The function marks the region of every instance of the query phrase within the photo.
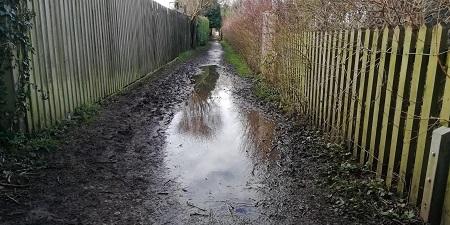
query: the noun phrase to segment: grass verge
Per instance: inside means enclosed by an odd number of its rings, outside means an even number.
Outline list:
[[[224,56],[225,60],[235,68],[238,74],[244,77],[248,77],[251,76],[252,72],[242,56],[234,50],[230,44],[224,40],[224,41],[221,42],[224,52]]]
[[[237,73],[241,76],[246,78],[250,78],[254,79],[255,83],[252,90],[255,95],[260,99],[264,101],[273,102],[277,102],[280,100],[278,91],[266,82],[261,78],[253,73],[250,68],[247,64],[242,56],[236,51],[233,48],[229,43],[224,40],[221,42],[224,52],[224,57],[227,62],[235,68]]]
[[[63,121],[51,128],[34,133],[12,132],[0,131],[0,169],[1,173],[0,178],[0,183],[7,184],[23,184],[29,172],[46,166],[45,155],[56,150],[64,133],[78,124],[89,123],[98,114],[99,105],[95,104],[80,107],[75,110],[71,118]]]

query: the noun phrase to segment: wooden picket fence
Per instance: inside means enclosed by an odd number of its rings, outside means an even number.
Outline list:
[[[97,101],[116,92],[146,75],[156,70],[175,58],[182,52],[190,49],[191,35],[188,17],[176,11],[170,10],[150,0],[33,0],[28,2],[28,6],[35,14],[31,34],[33,48],[30,95],[28,104],[29,108],[25,122],[29,131],[37,130],[51,126],[68,117],[77,107]]]
[[[376,177],[384,179],[388,188],[403,194],[408,194],[411,203],[416,204],[421,202],[427,166],[432,131],[439,126],[448,126],[450,118],[450,57],[447,44],[447,29],[439,25],[432,27],[423,26],[416,28],[409,26],[392,28],[293,33],[288,31],[278,33],[276,39],[274,66],[276,72],[265,76],[275,76],[284,104],[307,116],[312,125],[328,133],[332,141],[339,142],[343,141],[352,149],[353,155],[360,162],[376,172]],[[450,184],[447,188],[446,201],[450,202]],[[443,212],[450,218],[449,204]]]

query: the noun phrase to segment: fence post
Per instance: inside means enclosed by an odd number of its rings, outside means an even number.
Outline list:
[[[433,132],[427,169],[426,173],[425,182],[420,214],[424,221],[434,225],[441,224],[441,215],[448,218],[442,218],[448,222],[450,218],[448,215],[443,215],[444,197],[449,197],[450,193],[446,193],[449,172],[450,152],[450,128],[444,127],[440,127]]]

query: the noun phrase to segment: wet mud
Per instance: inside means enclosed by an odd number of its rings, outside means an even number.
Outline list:
[[[59,151],[49,157],[49,166],[38,173],[31,182],[31,186],[17,194],[15,203],[5,198],[0,199],[0,224],[211,224],[377,224],[373,221],[346,217],[335,212],[327,199],[328,191],[317,185],[317,179],[321,179],[318,162],[314,157],[317,146],[315,141],[320,138],[316,132],[309,131],[283,114],[273,105],[259,101],[251,93],[252,82],[238,77],[230,66],[223,62],[222,51],[219,42],[212,42],[210,49],[186,62],[175,62],[155,74],[153,79],[145,80],[126,91],[105,101],[101,112],[91,123],[80,126],[67,133]]]

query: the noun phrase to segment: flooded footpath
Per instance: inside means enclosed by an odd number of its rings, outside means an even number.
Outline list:
[[[184,62],[177,61],[165,67],[148,78],[103,102],[99,113],[92,121],[75,127],[62,135],[58,151],[49,154],[46,165],[29,176],[29,185],[18,188],[0,188],[0,224],[90,225],[107,224],[119,225],[152,224],[381,224],[335,210],[334,203],[329,200],[333,193],[318,184],[327,168],[318,170],[325,165],[321,157],[324,146],[318,134],[298,126],[271,104],[263,102],[252,95],[253,81],[238,76],[232,67],[224,62],[222,46],[217,42],[212,42],[209,49],[198,53],[192,58]]]
[[[208,214],[225,214],[234,213],[246,217],[255,217],[259,216],[255,207],[260,198],[259,193],[252,186],[261,182],[255,174],[255,166],[267,160],[278,158],[277,151],[272,149],[272,142],[275,132],[275,123],[254,110],[241,109],[232,93],[233,81],[219,65],[208,65],[200,67],[200,73],[194,77],[195,83],[193,92],[180,111],[176,113],[167,131],[167,157],[165,161],[170,170],[170,175],[183,186],[184,196],[193,208],[192,213],[201,215]]]

